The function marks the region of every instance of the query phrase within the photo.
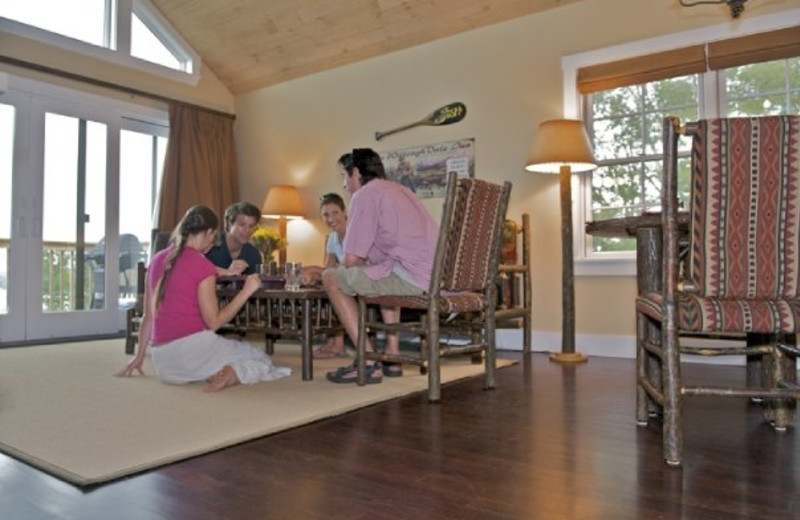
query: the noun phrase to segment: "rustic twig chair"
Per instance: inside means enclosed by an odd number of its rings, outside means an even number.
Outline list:
[[[800,116],[774,116],[768,117],[704,120],[681,127],[677,119],[667,118],[664,123],[664,177],[662,201],[664,272],[662,290],[637,297],[637,422],[643,426],[653,414],[663,412],[663,456],[669,465],[681,465],[683,454],[683,424],[682,401],[685,396],[726,396],[764,399],[764,415],[776,429],[785,429],[792,421],[800,389],[796,383],[796,335],[800,326]],[[760,377],[750,377],[737,388],[722,388],[688,384],[681,376],[680,354],[748,356],[750,364],[760,369]],[[678,254],[677,143],[680,134],[692,135],[690,253],[682,270]],[[747,341],[735,346],[709,347],[687,347],[686,335],[699,333],[713,337],[737,332]]]
[[[137,262],[136,293],[135,301],[133,306],[127,309],[126,314],[126,326],[125,349],[125,354],[133,354],[138,340],[140,324],[144,311],[144,299],[146,271],[145,263],[142,261]]]
[[[473,178],[459,178],[452,171],[448,176],[446,193],[429,292],[419,297],[390,296],[374,297],[359,297],[359,333],[357,345],[358,382],[363,385],[366,381],[366,359],[412,364],[419,366],[428,374],[428,397],[431,402],[440,401],[440,356],[470,354],[474,356],[483,354],[485,366],[485,388],[494,388],[496,384],[495,313],[497,302],[497,279],[502,233],[511,187],[507,181],[502,186]],[[376,331],[413,333],[422,337],[420,351],[394,356],[377,351],[366,353],[366,336]],[[370,319],[375,313],[368,312],[368,304],[425,311],[419,321],[386,324]],[[440,342],[441,334],[449,326],[467,335],[471,338],[466,345],[456,345]],[[440,323],[454,313],[470,317],[453,320],[447,325]]]
[[[134,354],[139,335],[139,330],[144,311],[144,306],[145,280],[147,269],[144,261],[139,261],[136,265],[137,272],[136,281],[136,298],[133,306],[126,311],[126,317],[125,354]],[[151,258],[154,254],[163,249],[169,244],[170,232],[164,232],[154,229],[151,235],[151,241],[149,257]]]
[[[521,263],[515,251],[512,258],[502,258],[498,269],[499,299],[499,306],[496,312],[497,328],[512,327],[521,327],[523,332],[523,353],[531,353],[532,329],[532,292],[530,250],[530,215],[524,212],[521,219],[521,225],[514,224],[513,228],[507,224],[505,228],[505,241],[512,240],[515,246],[517,241],[517,235],[521,235]]]

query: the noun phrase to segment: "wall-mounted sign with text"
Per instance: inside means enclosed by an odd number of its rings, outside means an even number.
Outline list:
[[[446,189],[446,174],[451,171],[456,171],[460,177],[472,177],[475,173],[474,153],[475,138],[459,140],[379,152],[385,168],[388,179],[401,183],[416,193],[419,198],[427,198],[443,197]]]

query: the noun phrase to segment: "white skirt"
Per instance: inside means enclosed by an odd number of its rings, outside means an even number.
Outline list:
[[[249,384],[280,379],[291,375],[291,367],[276,367],[268,355],[243,341],[226,338],[208,330],[190,335],[159,346],[151,347],[151,356],[157,377],[165,383],[180,384],[205,381],[227,365],[231,366],[242,384]]]

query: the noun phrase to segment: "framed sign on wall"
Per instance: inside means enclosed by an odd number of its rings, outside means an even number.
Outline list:
[[[421,198],[444,197],[446,186],[446,176],[449,171],[456,171],[459,176],[470,177],[475,175],[474,152],[475,142],[474,138],[459,140],[393,150],[379,151],[388,179],[404,185],[413,191]]]

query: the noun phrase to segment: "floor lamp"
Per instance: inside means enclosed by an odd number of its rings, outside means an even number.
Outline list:
[[[286,264],[288,243],[287,239],[287,220],[303,218],[303,208],[300,199],[298,190],[295,186],[279,185],[274,185],[269,189],[261,209],[262,217],[276,219],[279,221],[279,229],[280,235],[286,245],[279,249],[279,264],[282,266]]]
[[[575,326],[573,258],[571,176],[572,172],[585,172],[594,169],[596,165],[589,139],[582,121],[561,119],[543,122],[539,125],[525,169],[534,172],[554,174],[560,174],[560,198],[562,245],[562,348],[560,353],[555,353],[550,356],[551,361],[569,363],[583,362],[587,360],[586,355],[575,351]]]

